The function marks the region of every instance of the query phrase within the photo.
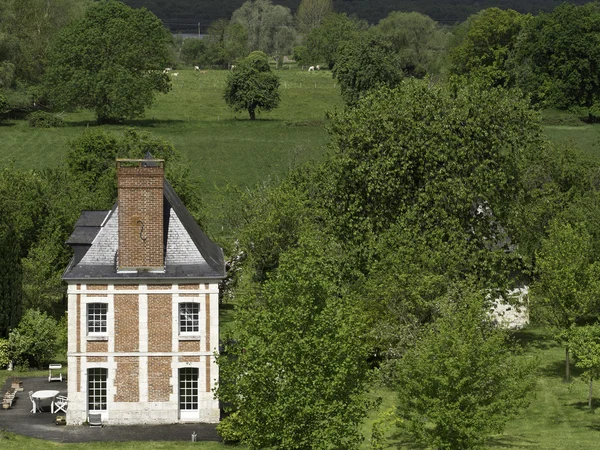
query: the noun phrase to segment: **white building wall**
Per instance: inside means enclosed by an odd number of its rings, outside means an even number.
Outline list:
[[[202,331],[206,322],[206,308],[204,298],[209,294],[210,330],[210,350],[205,349],[205,333],[201,342],[201,352],[178,352],[179,341],[178,326],[178,294],[179,290],[177,285],[166,291],[156,290],[148,291],[146,285],[140,285],[140,289],[133,291],[115,290],[113,285],[108,285],[108,290],[98,291],[88,291],[85,284],[81,284],[79,291],[74,283],[68,286],[68,390],[69,406],[67,410],[67,424],[81,424],[87,421],[87,369],[94,367],[108,368],[107,396],[107,411],[102,413],[104,422],[108,424],[130,424],[175,423],[185,421],[216,423],[220,418],[219,403],[212,392],[218,380],[218,367],[213,353],[218,351],[219,335],[219,291],[217,283],[212,283],[207,286],[200,284],[200,290],[185,290],[185,294],[198,294],[200,304]],[[128,293],[139,296],[139,334],[140,340],[139,353],[115,353],[114,334],[114,295],[117,291],[120,295]],[[148,352],[148,292],[153,294],[168,293],[173,294],[172,339],[172,351],[168,353]],[[113,402],[116,393],[115,380],[117,356],[139,356],[139,402]],[[108,305],[107,327],[108,353],[87,353],[87,302],[107,301]],[[199,409],[196,416],[183,420],[179,418],[178,369],[190,364],[199,369]],[[172,389],[169,402],[148,402],[148,360],[149,356],[172,356],[171,372],[168,376]],[[179,363],[179,357],[200,357],[200,363]],[[206,392],[206,368],[206,364],[210,364],[210,391]],[[88,357],[106,356],[107,362],[89,362]],[[79,335],[77,331],[77,298],[79,294],[80,298]],[[86,297],[89,293],[106,294],[106,298],[98,297]],[[81,343],[77,353],[77,341]],[[79,378],[79,392],[77,392],[77,382]],[[77,359],[81,360],[78,371]]]

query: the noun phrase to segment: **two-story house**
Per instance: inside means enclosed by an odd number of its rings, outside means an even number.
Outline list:
[[[68,284],[68,398],[67,423],[76,424],[87,421],[89,412],[100,413],[104,423],[125,424],[195,422],[219,422],[219,406],[212,391],[219,376],[214,354],[218,350],[219,328],[219,284],[226,274],[222,249],[204,234],[165,178],[163,160],[144,159],[140,160],[117,160],[118,201],[111,211],[83,211],[67,243],[74,249],[74,256],[62,277]]]

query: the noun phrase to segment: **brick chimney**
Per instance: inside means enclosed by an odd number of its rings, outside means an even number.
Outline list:
[[[164,270],[163,208],[164,160],[146,159],[137,160],[125,159],[117,159],[118,196],[118,271],[139,270]]]

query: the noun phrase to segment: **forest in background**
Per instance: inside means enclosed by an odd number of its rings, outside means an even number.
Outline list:
[[[392,11],[418,12],[426,15],[438,22],[451,25],[462,22],[469,16],[486,8],[495,7],[503,9],[512,9],[521,13],[532,13],[547,12],[552,11],[555,7],[564,2],[559,0],[484,0],[480,1],[470,0],[334,0],[334,11],[355,16],[373,25],[387,16]],[[145,7],[157,15],[172,32],[199,33],[204,34],[212,22],[219,19],[230,18],[233,12],[243,4],[245,0],[177,0],[173,1],[157,0],[124,0],[124,3],[134,8]],[[272,3],[290,8],[295,13],[301,0],[276,0]],[[571,0],[567,2],[577,5],[586,4],[586,0]]]

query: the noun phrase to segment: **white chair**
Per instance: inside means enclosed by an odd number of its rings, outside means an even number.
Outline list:
[[[68,398],[64,396],[58,395],[55,400],[54,403],[54,413],[58,413],[60,411],[66,413],[66,409],[68,405]]]
[[[33,397],[33,391],[29,391],[29,397],[32,403],[32,410],[30,411],[31,413],[42,412],[41,408],[38,402]]]
[[[61,364],[49,364],[49,369],[48,382],[55,381],[61,381],[62,383],[62,372],[59,370],[63,369]],[[52,372],[54,371],[59,371],[59,373],[57,374]]]

